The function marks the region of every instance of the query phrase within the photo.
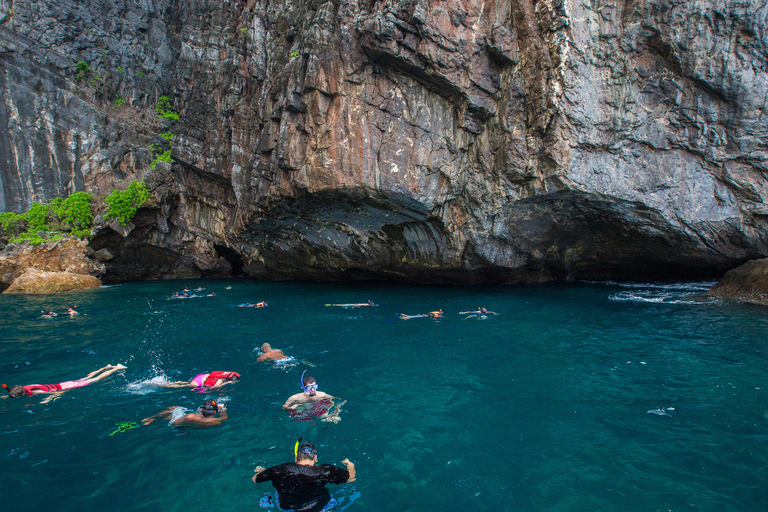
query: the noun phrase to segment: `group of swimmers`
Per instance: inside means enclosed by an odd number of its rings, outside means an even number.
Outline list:
[[[405,320],[408,319],[424,317],[433,318],[443,318],[443,313],[442,308],[438,310],[423,314],[409,315],[402,313],[398,317]],[[464,318],[475,317],[479,317],[483,318],[490,314],[497,315],[498,313],[492,311],[488,311],[486,308],[480,307],[474,311],[466,311],[458,313],[461,315],[471,315]]]
[[[45,309],[41,311],[41,317],[39,318],[46,319],[50,319],[59,315],[50,309]],[[77,305],[69,305],[66,312],[70,317],[74,317],[74,316],[79,314],[75,309]]]
[[[276,504],[280,509],[307,512],[317,512],[331,509],[336,503],[324,485],[331,483],[338,484],[355,481],[356,475],[354,463],[345,458],[342,462],[345,469],[326,464],[317,465],[317,449],[313,444],[299,440],[294,448],[294,462],[282,464],[268,468],[257,466],[252,479],[254,483],[271,481],[276,491],[276,496],[267,495],[262,499],[263,505],[269,507]],[[161,418],[168,419],[170,425],[202,428],[220,425],[228,418],[226,406],[213,399],[206,399],[196,411],[190,412],[180,406],[172,406],[152,416],[142,419],[142,425],[148,425]],[[343,402],[335,408],[335,413],[330,411],[326,404],[333,404],[333,396],[319,390],[316,380],[312,376],[306,375],[306,369],[301,376],[302,392],[289,396],[282,408],[290,411],[292,419],[307,419],[294,416],[298,407],[309,404],[314,417],[338,418],[338,412]],[[127,367],[121,364],[113,365],[109,364],[92,372],[80,379],[53,384],[16,385],[9,388],[5,383],[1,385],[8,390],[9,397],[15,398],[25,395],[49,394],[51,398],[59,396],[62,392],[95,383]],[[215,389],[240,380],[240,373],[228,371],[213,371],[199,374],[189,381],[179,381],[161,384],[170,388],[190,387],[203,390]],[[286,357],[280,349],[274,349],[265,342],[259,361],[279,361]],[[319,410],[314,405],[321,405]]]
[[[252,477],[254,483],[271,481],[277,494],[263,497],[259,505],[267,508],[277,505],[279,509],[307,512],[318,512],[331,509],[336,503],[325,486],[329,483],[339,484],[354,481],[356,477],[355,465],[346,457],[342,462],[345,469],[326,464],[317,465],[317,449],[313,444],[299,439],[294,448],[294,462],[282,464],[268,468],[257,466]],[[294,420],[318,419],[322,421],[338,422],[340,409],[346,402],[336,405],[333,401],[334,397],[319,390],[315,378],[306,374],[306,369],[299,380],[303,391],[290,396],[283,406]],[[190,412],[181,406],[172,406],[152,416],[142,419],[142,425],[148,425],[159,419],[168,419],[170,426],[203,428],[219,425],[228,419],[226,405],[209,398],[197,410]],[[121,364],[105,366],[80,379],[53,384],[16,385],[11,388],[3,384],[12,399],[23,395],[48,394],[53,398],[70,389],[89,385],[127,368]],[[203,390],[215,389],[239,381],[240,373],[224,371],[214,371],[199,374],[189,381],[180,381],[160,384],[170,388],[190,387]],[[274,348],[268,343],[263,343],[257,362],[270,361],[277,365],[294,362],[295,358],[286,355],[282,350]],[[482,318],[496,313],[480,306],[477,310],[460,312],[459,314]],[[425,314],[411,315],[400,314],[401,320],[420,317],[443,318],[442,308]],[[327,304],[327,306],[352,307],[377,306],[371,300],[364,303],[338,304]],[[240,307],[266,307],[266,301],[255,304],[241,304]],[[191,297],[187,288],[178,294],[178,298]],[[73,305],[66,309],[71,316],[78,314]],[[51,310],[45,310],[44,314],[56,316]]]

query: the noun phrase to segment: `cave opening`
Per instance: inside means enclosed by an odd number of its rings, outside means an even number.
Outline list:
[[[237,252],[230,248],[222,245],[214,244],[214,248],[218,256],[223,258],[228,261],[232,268],[232,275],[236,277],[243,275],[243,270],[244,264],[242,259]]]

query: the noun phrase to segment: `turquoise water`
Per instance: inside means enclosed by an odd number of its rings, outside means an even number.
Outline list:
[[[253,467],[291,461],[295,439],[302,436],[318,445],[320,461],[338,465],[345,456],[357,464],[358,481],[330,488],[343,510],[356,511],[512,510],[517,511],[768,511],[768,391],[767,310],[697,298],[711,283],[652,285],[581,284],[534,287],[415,287],[369,284],[265,283],[239,280],[138,283],[46,297],[0,297],[0,380],[8,384],[53,383],[78,378],[108,363],[125,363],[126,373],[63,394],[59,399],[43,405],[41,396],[0,399],[0,459],[3,467],[0,491],[6,510],[121,511],[259,510],[258,499],[273,490],[270,484],[252,484]],[[338,423],[292,421],[280,407],[287,397],[300,391],[299,376],[305,368],[318,379],[320,389],[346,401]],[[229,419],[221,426],[200,430],[178,430],[161,421],[116,433],[118,422],[138,421],[173,405],[196,408],[208,395],[229,403]],[[241,372],[240,382],[206,394],[153,386],[159,380],[186,380],[213,369]],[[265,341],[304,362],[288,369],[257,361],[257,348]],[[168,301],[171,292],[201,286],[217,296]],[[38,319],[41,307],[61,312],[73,301],[81,316]],[[440,308],[445,318],[397,320],[398,313],[417,314]],[[483,320],[457,315],[480,305],[498,313]],[[328,303],[362,302],[372,298],[378,307],[351,309],[324,306]],[[267,301],[267,308],[238,308],[237,303]]]

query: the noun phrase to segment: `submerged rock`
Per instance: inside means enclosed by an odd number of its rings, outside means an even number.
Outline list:
[[[768,258],[748,262],[726,273],[722,279],[707,292],[708,296],[724,298],[743,302],[768,306]]]
[[[79,274],[71,272],[50,272],[44,271],[34,268],[29,268],[24,274],[16,278],[8,288],[2,293],[7,294],[48,294],[67,291],[97,288],[101,286],[101,282],[95,277],[89,275]]]

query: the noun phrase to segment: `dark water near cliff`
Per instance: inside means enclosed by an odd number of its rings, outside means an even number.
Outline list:
[[[272,487],[250,482],[254,466],[288,462],[299,435],[318,444],[321,462],[337,464],[346,456],[357,464],[358,482],[330,487],[342,510],[377,511],[511,510],[520,511],[768,511],[768,311],[694,298],[712,283],[630,286],[595,284],[510,288],[467,288],[200,281],[130,284],[95,291],[45,297],[0,297],[0,380],[9,384],[51,383],[78,378],[110,362],[128,365],[125,373],[68,393],[45,405],[39,396],[0,400],[0,496],[5,510],[118,511],[262,510],[257,503]],[[119,422],[138,421],[174,404],[194,408],[208,395],[229,402],[230,418],[222,426],[201,430],[175,430],[163,422],[115,433]],[[338,424],[292,421],[279,407],[289,395],[300,391],[299,376],[308,367],[322,389],[346,401]],[[233,370],[242,374],[241,382],[207,394],[151,386],[152,380],[187,380],[209,370]],[[256,361],[255,348],[265,341],[312,365],[285,369]],[[167,296],[185,286],[201,286],[217,296],[168,301]],[[78,304],[79,318],[36,319],[43,306],[62,312],[70,302]],[[443,319],[392,320],[399,313],[421,313],[440,308],[446,313]],[[326,307],[326,303],[363,302],[369,298],[380,306],[354,309]],[[457,315],[480,306],[499,313],[484,320]],[[268,300],[268,308],[236,308],[236,304]]]

